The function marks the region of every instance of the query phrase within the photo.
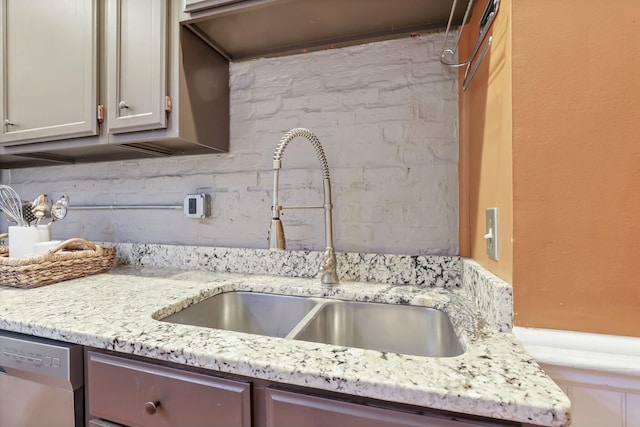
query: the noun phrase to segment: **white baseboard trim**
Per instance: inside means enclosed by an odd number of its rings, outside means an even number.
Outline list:
[[[640,390],[640,338],[607,335],[567,331],[531,328],[513,327],[513,333],[531,355],[554,380],[571,383],[590,384],[596,386],[629,390]]]

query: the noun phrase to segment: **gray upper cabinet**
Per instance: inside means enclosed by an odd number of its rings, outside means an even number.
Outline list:
[[[165,128],[166,124],[167,92],[167,0],[107,0],[106,32],[108,77],[107,124],[109,133],[116,133],[152,129]]]
[[[92,135],[97,135],[96,111],[98,88],[98,61],[97,0],[29,0],[2,0],[0,7],[0,62],[0,115],[2,120],[1,145],[9,145]]]
[[[179,22],[184,6],[182,1],[162,0],[1,0],[0,36],[2,120],[7,122],[0,137],[0,168],[22,167],[226,152],[229,145],[229,61]]]

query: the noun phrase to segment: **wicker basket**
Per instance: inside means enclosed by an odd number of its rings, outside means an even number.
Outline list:
[[[115,264],[116,248],[105,248],[80,238],[73,238],[63,242],[55,248],[42,255],[20,258],[8,258],[8,248],[4,246],[0,247],[0,285],[22,288],[33,288],[47,285],[67,280],[91,275],[109,271]],[[0,235],[1,239],[7,235]]]

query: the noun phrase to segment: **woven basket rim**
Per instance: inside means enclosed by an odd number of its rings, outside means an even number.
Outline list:
[[[99,257],[106,251],[116,250],[112,247],[102,247],[98,245],[81,238],[71,238],[59,244],[56,248],[52,249],[45,253],[28,257],[14,258],[3,256],[9,253],[7,246],[0,247],[0,266],[22,266],[30,264],[38,264],[44,262],[50,262],[58,260],[74,259],[78,258]]]

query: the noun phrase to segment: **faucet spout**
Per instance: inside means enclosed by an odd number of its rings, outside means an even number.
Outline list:
[[[280,213],[282,209],[305,208],[323,208],[325,215],[325,250],[320,272],[322,285],[334,285],[338,283],[337,264],[333,243],[332,226],[332,214],[331,187],[329,169],[324,151],[318,139],[310,130],[303,128],[295,128],[286,133],[281,139],[275,151],[273,163],[274,177],[272,216],[269,238],[269,249],[274,250],[284,250],[286,246],[283,227],[280,218]],[[294,138],[300,136],[304,137],[311,142],[320,162],[323,179],[324,206],[310,207],[288,207],[279,205],[278,198],[279,171],[282,165],[282,158],[285,148]]]

